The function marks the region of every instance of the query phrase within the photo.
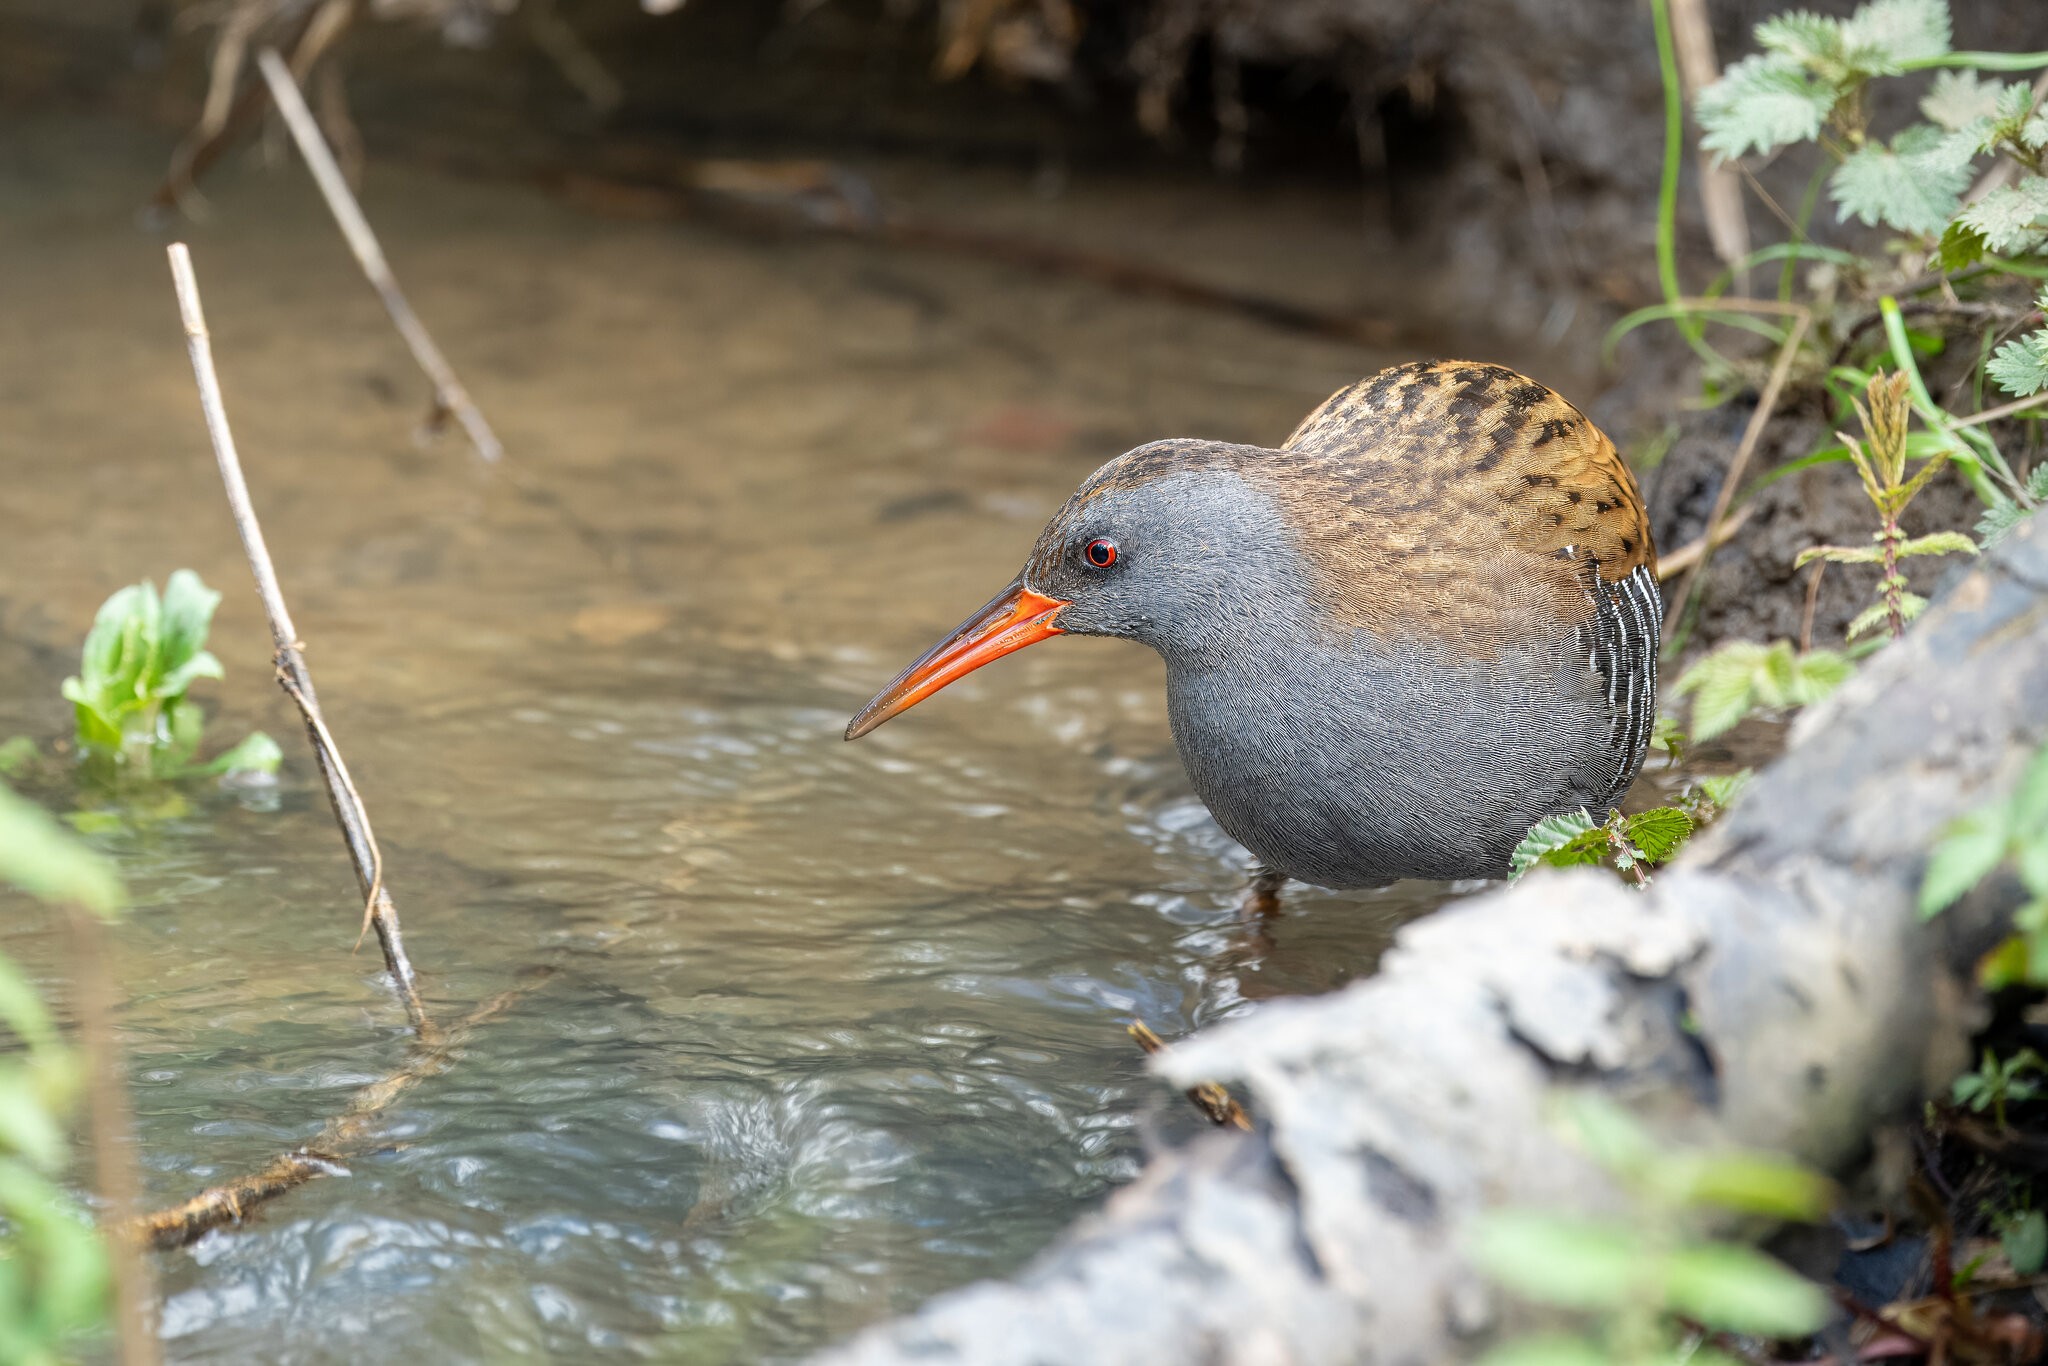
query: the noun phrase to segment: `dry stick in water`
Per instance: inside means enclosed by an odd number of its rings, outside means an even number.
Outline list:
[[[415,358],[435,388],[437,414],[453,414],[483,459],[495,462],[503,456],[501,444],[402,293],[374,233],[356,201],[287,65],[274,49],[267,48],[258,55],[257,63],[273,100],[359,264]]]
[[[322,1176],[346,1173],[346,1163],[372,1147],[382,1115],[416,1083],[444,1071],[475,1028],[502,1014],[552,974],[545,968],[535,970],[527,981],[499,993],[446,1030],[416,1042],[405,1066],[357,1092],[343,1113],[330,1120],[311,1142],[275,1157],[261,1169],[209,1189],[179,1205],[130,1220],[122,1230],[129,1246],[146,1245],[162,1251],[184,1246],[214,1228],[239,1223],[252,1208]]]
[[[431,1029],[404,946],[396,908],[382,877],[382,859],[366,811],[323,718],[297,635],[244,480],[212,357],[209,336],[188,249],[183,243],[172,243],[168,251],[180,312],[206,423],[232,513],[245,548],[273,636],[277,679],[301,710],[321,773],[365,897],[365,916],[376,931],[388,971],[415,1030],[423,1035]]]
[[[1202,1114],[1218,1127],[1230,1125],[1246,1131],[1252,1128],[1249,1115],[1222,1085],[1212,1082],[1202,1082],[1183,1092]],[[1159,1036],[1141,1021],[1134,1021],[1127,1027],[1129,1033],[1147,1055],[1155,1055],[1163,1051],[1166,1046]]]

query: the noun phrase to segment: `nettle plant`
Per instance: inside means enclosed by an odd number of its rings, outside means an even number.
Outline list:
[[[170,779],[189,775],[234,772],[274,773],[282,756],[275,742],[260,731],[205,764],[194,761],[204,736],[205,712],[187,694],[196,680],[223,678],[223,667],[204,646],[220,596],[188,569],[172,573],[161,596],[149,580],[117,590],[100,608],[82,651],[80,673],[64,681],[61,694],[74,705],[77,745],[88,767],[104,778]]]
[[[1992,539],[2048,497],[2048,467],[2021,478],[1987,427],[2048,400],[2048,329],[2033,296],[2048,267],[2048,108],[2032,83],[2005,76],[2048,68],[2048,53],[1957,52],[1947,0],[1873,0],[1845,19],[1791,11],[1757,25],[1759,52],[1733,64],[1696,102],[1704,149],[1730,161],[1808,146],[1820,150],[1820,164],[1790,220],[1792,239],[1750,254],[1695,299],[1680,298],[1673,255],[1675,181],[1668,172],[1659,232],[1667,302],[1624,320],[1617,332],[1648,321],[1674,320],[1708,362],[1710,385],[1741,373],[1743,368],[1703,342],[1700,327],[1709,321],[1769,336],[1781,344],[1801,337],[1796,375],[1826,384],[1845,416],[1883,357],[1905,378],[1911,407],[1928,429],[1914,440],[1914,456],[1945,455],[1988,508],[1978,534]],[[1982,400],[1987,382],[2016,400],[1966,417],[1947,411],[1923,380],[1918,363],[1982,324],[1963,389]],[[1816,243],[1808,233],[1823,189],[1840,219],[1889,230],[1892,235],[1876,250],[1852,251]],[[1873,94],[1884,82],[1923,80],[1915,120],[1886,138],[1872,127]],[[1781,264],[1776,303],[1727,297],[1737,278],[1771,262]],[[1907,314],[1933,319],[1931,331],[1907,326]],[[1852,458],[1839,446],[1814,458]]]

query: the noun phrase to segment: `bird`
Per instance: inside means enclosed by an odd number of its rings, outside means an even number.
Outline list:
[[[1332,394],[1277,449],[1197,439],[1158,440],[1114,457],[1083,482],[1041,532],[1013,581],[893,680],[849,721],[845,737],[855,740],[981,665],[1061,633],[1124,637],[1164,657],[1170,730],[1190,783],[1223,830],[1254,855],[1267,876],[1341,889],[1507,876],[1514,848],[1541,819],[1579,809],[1602,812],[1635,781],[1654,727],[1662,610],[1652,535],[1638,486],[1614,443],[1558,392],[1511,369],[1472,361],[1399,364]]]

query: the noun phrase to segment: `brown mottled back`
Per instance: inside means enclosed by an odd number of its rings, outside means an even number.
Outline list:
[[[1432,637],[1468,652],[1490,653],[1497,642],[1525,639],[1546,622],[1576,627],[1597,609],[1590,576],[1612,586],[1647,564],[1654,574],[1655,552],[1638,488],[1613,443],[1574,407],[1550,389],[1502,366],[1441,360],[1400,365],[1337,392],[1304,420],[1278,452],[1249,447],[1191,447],[1166,441],[1124,459],[1112,477],[1080,492],[1082,500],[1110,485],[1128,485],[1195,465],[1221,462],[1270,493],[1301,537],[1304,551],[1320,573],[1316,596],[1334,621],[1388,635]]]

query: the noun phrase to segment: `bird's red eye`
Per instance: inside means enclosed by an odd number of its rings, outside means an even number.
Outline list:
[[[1083,552],[1084,558],[1093,567],[1105,569],[1113,565],[1118,558],[1118,550],[1114,542],[1107,539],[1096,539],[1086,545]]]

